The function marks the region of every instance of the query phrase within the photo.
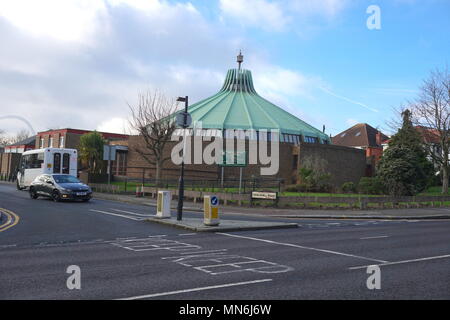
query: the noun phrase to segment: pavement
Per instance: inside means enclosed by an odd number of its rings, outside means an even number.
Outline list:
[[[174,216],[170,219],[163,219],[151,217],[146,219],[147,221],[189,230],[197,232],[223,232],[242,231],[257,230],[276,229],[297,228],[299,224],[295,223],[276,222],[260,221],[230,220],[220,220],[220,223],[216,226],[208,226],[203,224],[203,219],[199,218],[185,218],[181,221],[177,221]]]
[[[316,209],[282,209],[270,207],[247,207],[225,206],[220,206],[220,212],[228,214],[247,215],[281,218],[309,218],[332,219],[389,219],[393,220],[398,219],[450,219],[450,208],[420,208],[369,210],[338,210],[328,209],[324,210]],[[136,197],[132,195],[124,195],[101,193],[95,193],[94,197],[98,199],[118,201],[125,203],[136,204],[156,207],[156,200],[148,197]],[[185,201],[183,209],[193,212],[203,212],[203,204]],[[176,209],[177,205],[177,201],[172,201],[171,209]]]
[[[13,185],[0,184],[0,207],[8,210],[19,218],[18,223],[4,231],[0,230],[0,299],[126,299],[133,300],[150,299],[203,300],[222,299],[232,301],[261,299],[304,300],[315,299],[443,299],[450,300],[450,221],[441,219],[334,219],[281,217],[223,212],[221,219],[277,223],[296,223],[298,228],[240,231],[200,232],[185,230],[146,221],[156,213],[153,206],[94,198],[90,203],[68,202],[56,203],[46,199],[31,200],[26,191],[16,191]],[[369,266],[380,268],[380,290],[367,287]],[[70,270],[74,266],[80,267],[80,289],[70,289],[67,285],[72,276]],[[201,219],[200,213],[186,210],[182,219]]]

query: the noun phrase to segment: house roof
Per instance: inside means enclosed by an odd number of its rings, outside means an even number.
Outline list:
[[[46,131],[38,132],[36,135],[40,137],[44,135],[62,134],[67,133],[72,133],[81,135],[87,133],[93,132],[94,130],[75,129],[71,128],[65,128],[61,129],[50,129]],[[120,139],[128,139],[130,135],[124,134],[112,133],[108,132],[104,132],[96,131],[100,134],[105,138]]]
[[[12,147],[23,146],[30,145],[34,146],[35,144],[35,142],[36,136],[32,136],[25,139],[12,144],[6,146],[7,148]]]
[[[326,141],[330,140],[326,134],[260,96],[256,91],[253,85],[253,79],[250,71],[242,69],[230,69],[227,74],[223,85],[220,91],[214,95],[190,106],[188,110],[192,118],[192,126],[196,122],[201,122],[203,128],[212,129],[240,129],[247,130],[251,129],[255,130],[266,129],[279,129],[280,133],[284,133],[315,137],[319,138]]]
[[[380,147],[381,145],[377,143],[376,135],[379,131],[371,126],[365,123],[359,123],[348,129],[336,135],[332,139],[332,143],[338,145],[353,147]],[[387,136],[380,132],[381,136],[381,142],[382,142],[390,138]]]
[[[415,126],[416,129],[420,134],[424,140],[425,143],[436,143],[436,144],[440,142],[440,132],[437,130],[432,128],[428,128],[423,126]]]

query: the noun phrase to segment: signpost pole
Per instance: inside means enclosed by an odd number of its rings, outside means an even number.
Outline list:
[[[183,124],[182,126],[184,130],[183,139],[184,139],[183,144],[183,153],[181,166],[180,173],[179,185],[178,194],[177,217],[177,221],[181,221],[182,219],[183,202],[184,194],[184,159],[186,152],[185,147],[186,149],[186,136],[185,132],[187,127],[188,127],[187,123],[188,119],[188,96],[183,97],[185,98],[178,98],[177,101],[184,101],[185,103],[184,115]]]
[[[241,194],[242,180],[242,173],[243,167],[240,167],[240,171],[239,184],[239,194]]]
[[[108,186],[110,185],[111,181],[111,147],[112,146],[108,145]]]

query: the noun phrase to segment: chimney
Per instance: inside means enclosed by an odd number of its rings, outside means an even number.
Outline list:
[[[377,131],[376,136],[376,142],[377,146],[381,146],[381,132],[379,131]]]

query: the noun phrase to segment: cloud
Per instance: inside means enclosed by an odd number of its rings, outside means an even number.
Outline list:
[[[289,8],[299,15],[303,17],[312,16],[319,16],[328,18],[332,18],[336,16],[344,10],[348,4],[348,0],[292,0],[288,2]]]
[[[284,13],[279,3],[262,0],[248,0],[244,1],[236,0],[220,0],[220,8],[225,15],[232,18],[236,22],[240,24],[259,27],[265,30],[280,31],[284,29],[289,19]]]
[[[273,31],[278,32],[295,30],[298,34],[302,34],[306,31],[311,31],[317,28],[322,28],[327,21],[331,21],[339,15],[348,5],[349,0],[279,0],[275,1],[263,0],[220,0],[220,9],[225,20],[229,18],[231,22],[239,25],[255,27],[267,31]]]
[[[121,133],[129,134],[131,131],[129,124],[128,119],[117,117],[113,117],[100,123],[96,128],[96,130],[102,132]]]
[[[0,16],[5,18],[17,27],[37,37],[50,36],[60,40],[69,41],[84,41],[90,33],[98,27],[98,15],[105,12],[104,2],[100,0],[76,1],[78,0],[41,0],[37,1],[21,0],[16,0],[12,1],[0,1]]]
[[[25,24],[16,13],[19,7],[8,7],[1,1],[2,9],[7,9],[0,17],[0,36],[2,43],[0,54],[0,114],[21,115],[29,121],[37,131],[58,127],[78,127],[84,129],[95,129],[103,122],[128,116],[127,102],[134,103],[139,91],[158,88],[172,96],[188,94],[192,102],[208,96],[220,88],[220,74],[224,75],[236,52],[236,40],[232,37],[217,41],[222,36],[220,28],[215,28],[205,20],[191,4],[170,4],[164,1],[109,1],[102,2],[104,6],[77,6],[74,1],[68,1],[75,8],[86,11],[85,16],[94,17],[90,24],[101,26],[92,29],[88,26],[88,34],[82,27],[76,32],[60,33],[56,28],[66,29],[64,22],[57,20],[48,22],[55,28],[46,27],[41,30],[31,30],[43,19],[36,17],[36,22]],[[13,119],[0,120],[0,128],[8,132],[18,131],[23,124]],[[51,11],[52,1],[41,1],[38,15],[45,9]],[[63,17],[68,9],[56,7]],[[70,19],[67,30],[75,30]],[[94,14],[90,12],[92,8],[98,11]],[[25,1],[20,2],[26,9]],[[83,5],[86,1],[77,1]],[[62,22],[56,27],[55,22]],[[35,1],[29,1],[30,6]]]
[[[81,0],[53,1],[49,0],[33,1],[4,2],[0,0],[0,36],[2,43],[0,54],[0,113],[4,115],[19,115],[28,120],[36,131],[67,127],[108,131],[122,130],[121,121],[130,115],[127,103],[134,104],[140,91],[159,89],[171,97],[189,95],[190,102],[194,103],[215,93],[221,88],[227,69],[235,67],[235,57],[239,48],[246,49],[244,67],[253,70],[256,88],[263,96],[308,121],[309,115],[304,115],[298,104],[298,98],[313,99],[311,92],[315,81],[314,77],[270,63],[266,49],[248,40],[235,27],[207,20],[190,2],[178,3],[159,0]],[[25,128],[25,124],[15,119],[0,119],[0,129],[13,133]],[[27,21],[20,15],[20,8],[27,8],[24,17],[34,12],[36,16]],[[281,6],[265,1],[268,6],[257,10],[264,10]],[[72,11],[77,19],[68,17]],[[281,12],[275,9],[275,18]]]

